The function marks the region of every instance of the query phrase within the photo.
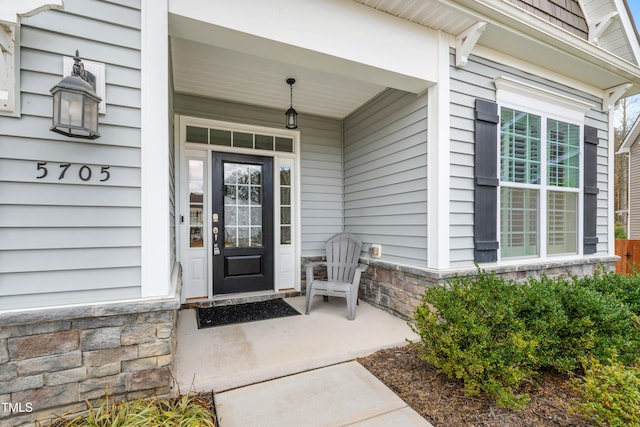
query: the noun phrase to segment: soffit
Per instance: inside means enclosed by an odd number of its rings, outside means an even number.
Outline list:
[[[356,79],[320,71],[314,69],[236,51],[208,44],[171,37],[171,47],[174,87],[176,92],[232,101],[282,110],[284,115],[290,104],[290,89],[285,80],[289,77],[295,78],[296,82],[293,87],[293,105],[297,112],[335,118],[343,118],[383,90],[384,86],[369,83]]]
[[[629,82],[635,84],[626,95],[640,93],[640,67],[623,57],[620,51],[610,51],[601,46],[597,46],[551,23],[547,20],[533,14],[506,1],[498,0],[353,0],[365,5],[436,30],[440,30],[455,36],[477,22],[482,21],[490,23],[479,39],[477,44],[514,58],[543,67],[552,72],[575,79],[595,88],[605,89]],[[605,38],[617,28],[614,24],[603,36]]]

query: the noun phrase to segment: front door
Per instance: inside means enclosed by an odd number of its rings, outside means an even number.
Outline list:
[[[212,152],[212,190],[213,294],[222,294],[268,290],[274,290],[273,256],[273,158],[267,157]]]

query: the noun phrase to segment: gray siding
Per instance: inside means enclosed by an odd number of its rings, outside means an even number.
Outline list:
[[[341,128],[341,122],[338,120],[300,114],[298,118],[298,124],[301,138],[302,256],[309,256],[324,254],[324,243],[329,237],[343,229],[342,210],[343,206]],[[185,115],[260,126],[280,128],[284,127],[284,111],[270,109],[224,101],[181,94],[176,94],[174,98],[175,113]]]
[[[21,20],[21,94],[22,114],[20,118],[0,117],[0,295],[0,309],[92,302],[138,297],[140,293],[140,20],[139,1],[128,1],[123,5],[116,1],[65,0],[65,11],[47,11]],[[49,90],[62,78],[62,56],[73,56],[77,48],[84,59],[105,63],[107,114],[99,117],[101,138],[94,141],[75,140],[50,132],[52,104]],[[79,171],[84,164],[91,168],[92,178],[86,181],[80,180]],[[48,176],[38,180],[37,162],[47,162]],[[99,183],[101,166],[109,166],[111,179]],[[64,178],[60,180],[61,164],[71,163]]]
[[[538,87],[569,96],[593,104],[595,108],[586,113],[585,124],[597,128],[600,139],[598,150],[598,217],[597,222],[599,243],[598,253],[607,254],[608,227],[607,218],[607,203],[608,193],[607,124],[608,116],[600,111],[601,100],[595,97],[576,90],[476,56],[472,56],[467,66],[460,69],[453,66],[455,56],[451,55],[451,182],[450,217],[450,250],[451,268],[466,267],[473,265],[473,227],[474,157],[473,129],[474,99],[481,98],[495,101],[495,90],[494,79],[501,75],[511,77]]]
[[[355,233],[363,240],[365,252],[372,243],[382,244],[383,260],[424,267],[426,267],[427,257],[427,94],[419,96],[395,90],[387,90],[345,119],[344,125],[345,189],[345,230]]]

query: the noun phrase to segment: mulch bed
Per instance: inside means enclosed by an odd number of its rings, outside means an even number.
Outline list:
[[[577,396],[567,384],[567,376],[543,373],[538,384],[526,384],[521,391],[530,394],[531,402],[521,411],[515,411],[499,407],[493,400],[485,396],[465,396],[462,381],[450,380],[446,375],[437,373],[436,368],[419,358],[415,349],[409,346],[378,351],[369,357],[357,359],[362,365],[403,399],[407,404],[435,426],[490,426],[494,427],[529,426],[533,427],[548,426],[584,426],[593,424],[584,418],[570,413],[566,403]]]

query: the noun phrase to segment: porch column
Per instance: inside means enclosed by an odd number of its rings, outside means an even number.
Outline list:
[[[447,33],[439,32],[437,56],[435,62],[437,69],[437,84],[429,88],[428,115],[428,209],[427,227],[428,249],[428,267],[435,269],[448,269],[450,264],[450,98],[449,40]]]
[[[141,9],[141,291],[142,297],[158,297],[169,296],[171,285],[170,245],[169,166],[169,117],[168,94],[169,89],[168,68],[168,0],[142,0]]]

